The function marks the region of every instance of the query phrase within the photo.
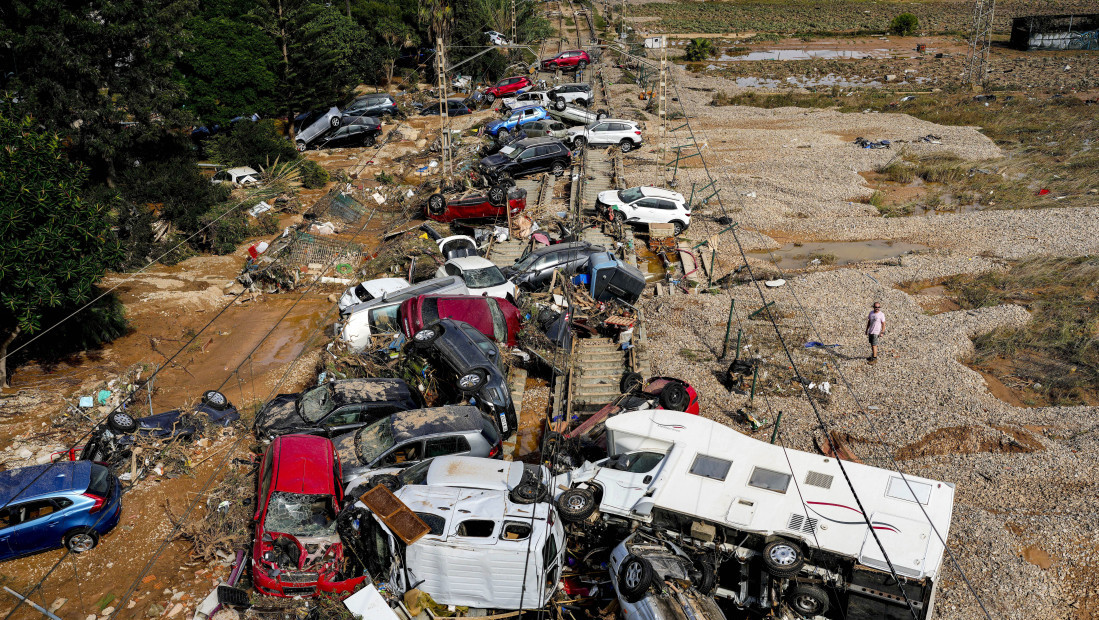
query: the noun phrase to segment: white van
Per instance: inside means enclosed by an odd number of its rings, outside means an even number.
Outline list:
[[[346,307],[346,313],[343,322],[336,327],[339,337],[348,344],[353,351],[360,352],[368,347],[372,336],[378,334],[396,334],[401,332],[397,317],[397,311],[401,303],[408,299],[425,294],[465,295],[469,293],[461,277],[447,277],[429,280],[406,287],[386,292],[368,301]]]
[[[835,459],[761,442],[701,416],[666,410],[645,410],[620,414],[605,421],[609,458],[585,465],[554,479],[559,511],[565,521],[585,521],[598,512],[606,520],[638,525],[678,540],[684,548],[732,553],[738,561],[726,561],[715,595],[732,599],[737,606],[767,610],[796,603],[797,615],[835,617],[908,617],[909,600],[921,620],[931,617],[944,549],[950,523],[955,490],[952,484],[850,462],[843,464],[858,495],[857,501]],[[847,595],[838,616],[825,613],[840,604],[822,588],[799,588],[795,579],[815,579]],[[775,587],[748,588],[762,579]],[[890,562],[902,582],[898,585],[888,570]]]

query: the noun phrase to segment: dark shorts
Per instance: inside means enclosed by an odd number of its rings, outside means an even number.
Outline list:
[[[877,346],[879,341],[879,334],[869,334],[868,336],[870,345],[873,346]]]

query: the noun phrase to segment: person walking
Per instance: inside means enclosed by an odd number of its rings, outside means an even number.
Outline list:
[[[872,354],[867,361],[871,363],[876,363],[878,356],[878,347],[880,336],[884,333],[885,318],[884,314],[881,310],[881,302],[874,302],[870,313],[868,317],[865,331],[868,336]]]

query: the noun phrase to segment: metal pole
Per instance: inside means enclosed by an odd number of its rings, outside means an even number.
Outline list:
[[[754,396],[756,391],[756,387],[758,375],[758,369],[760,368],[756,365],[754,371],[750,397],[750,401],[754,406]]]
[[[708,275],[708,282],[707,289],[712,288],[712,278],[716,263],[716,249],[712,249],[711,263]]]
[[[445,50],[442,37],[438,35],[436,44],[437,54],[437,67],[440,101],[440,142],[442,154],[442,165],[439,174],[449,180],[450,170],[449,154],[450,148],[449,120],[446,87],[446,77]]]
[[[739,361],[739,357],[741,350],[742,333],[742,329],[738,329],[737,344],[736,349],[736,353],[734,361]]]
[[[735,305],[735,299],[731,299],[730,308],[728,316],[727,327],[722,350],[721,358],[724,359],[727,353],[727,346],[731,330],[731,325],[733,317]],[[739,336],[738,338],[738,350],[739,348]]]
[[[772,433],[770,443],[773,444],[776,442],[777,436],[783,413],[779,411],[776,417],[776,419]]]

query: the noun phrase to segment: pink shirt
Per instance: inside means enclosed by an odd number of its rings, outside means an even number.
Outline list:
[[[869,335],[876,335],[881,333],[885,318],[884,313],[879,310],[870,312],[868,319],[868,328],[866,333]]]

